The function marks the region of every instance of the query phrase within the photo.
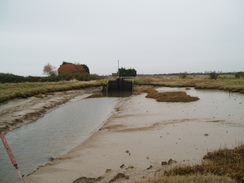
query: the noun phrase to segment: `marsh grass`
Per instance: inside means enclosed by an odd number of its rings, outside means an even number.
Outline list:
[[[166,176],[160,176],[143,180],[133,182],[135,183],[235,183],[235,181],[226,176],[218,176],[210,174],[206,175],[197,175],[181,176],[177,175],[168,177]]]
[[[188,166],[181,166],[175,167],[169,170],[167,170],[161,175],[156,176],[156,177],[144,180],[137,181],[134,183],[186,183],[191,182],[196,183],[200,182],[204,183],[208,183],[223,182],[221,183],[233,182],[244,183],[244,145],[241,145],[233,149],[222,149],[212,152],[207,153],[203,158],[204,161],[200,165]]]
[[[213,80],[206,78],[202,78],[198,76],[188,75],[187,74],[187,78],[183,79],[177,76],[164,76],[136,77],[134,80],[134,85],[150,85],[154,86],[177,87],[194,87],[197,89],[215,89],[228,91],[233,92],[237,92],[244,93],[244,79],[238,79],[233,76],[225,75],[220,75],[217,79]],[[80,89],[88,87],[97,86],[102,86],[106,85],[107,81],[105,78],[104,80],[88,81],[81,81],[73,80],[69,81],[49,82],[32,82],[16,83],[12,83],[0,84],[0,103],[13,99],[18,98],[25,98],[37,95],[49,93],[60,91],[66,91],[76,89]]]
[[[182,91],[166,92],[159,92],[152,88],[148,89],[144,89],[140,91],[142,92],[146,92],[147,94],[146,98],[152,98],[157,100],[155,101],[162,102],[190,102],[199,100],[199,98],[197,97],[193,97],[186,94],[187,93]]]
[[[17,98],[25,98],[33,96],[40,97],[44,94],[56,92],[61,91],[65,91],[84,88],[91,87],[103,86],[105,83],[105,81],[81,81],[73,80],[71,81],[50,82],[37,82],[29,83],[31,82],[19,83],[14,83],[0,84],[0,103],[2,103],[9,100]]]
[[[203,158],[205,160],[202,164],[198,165],[182,167],[176,167],[171,170],[166,171],[165,170],[164,175],[169,176],[179,175],[183,175],[202,174],[200,175],[213,174],[219,176],[228,176],[234,180],[238,182],[244,182],[244,145],[239,146],[233,149],[222,149],[212,152],[207,153]]]
[[[145,77],[140,77],[136,78],[134,83],[137,85],[150,85],[155,86],[176,87],[194,87],[197,89],[215,89],[228,91],[233,92],[237,92],[244,93],[244,79],[238,79],[233,76],[230,76],[220,75],[218,79],[214,79],[214,80],[207,78],[202,78],[198,76],[193,76],[189,75],[186,79],[181,79],[180,77],[176,76],[171,76]]]

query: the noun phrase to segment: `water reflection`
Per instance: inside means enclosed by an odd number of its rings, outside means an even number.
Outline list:
[[[117,97],[115,98],[128,97],[130,96],[134,93],[131,91],[110,91],[108,92],[103,92],[94,94],[88,97],[89,98],[93,98],[108,97]]]

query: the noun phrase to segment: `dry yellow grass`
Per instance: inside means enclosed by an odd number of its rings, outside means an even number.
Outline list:
[[[185,183],[192,182],[196,183],[200,182],[209,183],[222,182],[224,183],[229,182],[233,182],[244,183],[244,145],[240,145],[240,146],[233,149],[222,149],[212,152],[210,152],[202,158],[206,161],[199,165],[189,166],[182,166],[174,167],[173,169],[165,171],[163,174],[149,179],[137,181],[134,183]]]
[[[205,175],[195,174],[197,175],[181,176],[177,175],[168,177],[166,176],[160,176],[143,180],[133,182],[136,183],[235,183],[235,181],[230,178],[226,176],[218,176],[210,174],[206,175]]]
[[[12,83],[0,84],[0,103],[16,98],[25,98],[33,96],[35,96],[40,97],[42,93],[43,94],[60,91],[64,91],[76,89],[80,89],[90,87],[95,87],[104,85],[106,83],[103,81],[83,81],[71,80],[73,81],[69,81],[49,82],[37,82],[29,83],[31,82],[19,83]]]
[[[137,77],[135,80],[135,84],[138,85],[151,85],[155,86],[176,87],[194,87],[197,89],[215,89],[228,91],[233,92],[237,92],[244,93],[244,79],[238,79],[233,76],[226,77],[224,76],[220,77],[217,79],[202,78],[198,76],[190,76],[185,79],[181,79],[180,77],[176,76],[159,76],[157,77]]]

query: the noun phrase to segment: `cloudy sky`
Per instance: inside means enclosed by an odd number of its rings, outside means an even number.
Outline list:
[[[32,75],[39,76],[43,74],[43,67],[48,63],[58,68],[64,61],[85,64],[90,68],[91,73],[102,75],[107,75],[117,71],[118,59],[121,67],[130,68],[135,68],[139,74],[153,74],[186,72],[224,71],[222,72],[244,71],[244,0],[239,0],[0,0],[0,73],[11,73],[24,76]]]

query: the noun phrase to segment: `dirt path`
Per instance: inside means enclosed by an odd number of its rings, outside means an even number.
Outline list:
[[[90,94],[101,91],[101,88],[86,88],[88,89],[75,90],[63,92],[58,92],[50,94],[44,95],[40,98],[36,97],[30,97],[26,99],[17,99],[1,104],[0,105],[0,132],[4,133],[15,129],[20,127],[25,124],[32,122],[36,120],[47,113],[48,112],[65,103],[75,98],[75,97],[79,97],[83,98],[88,96]]]

